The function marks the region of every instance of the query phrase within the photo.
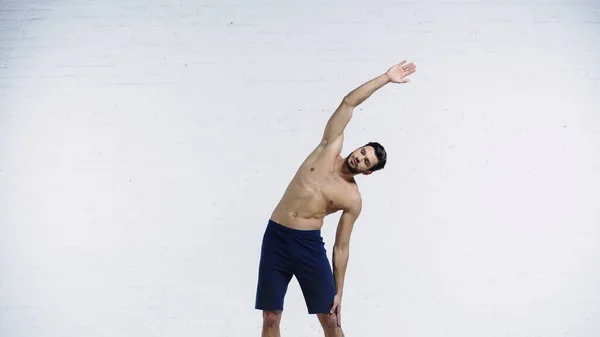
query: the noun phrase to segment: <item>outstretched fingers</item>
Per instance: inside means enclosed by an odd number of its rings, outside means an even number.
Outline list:
[[[412,62],[410,63],[402,66],[402,68],[403,70],[409,72],[414,72],[415,68],[416,70],[416,65]]]

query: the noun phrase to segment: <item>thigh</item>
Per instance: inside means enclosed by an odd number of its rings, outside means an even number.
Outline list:
[[[258,282],[256,291],[255,306],[256,309],[267,311],[280,311],[284,309],[284,301],[287,291],[289,283],[292,277],[291,273],[275,269],[267,268],[260,268],[259,273]]]
[[[322,242],[310,242],[311,244],[303,244],[296,255],[297,259],[294,264],[294,273],[298,281],[305,299],[306,304],[309,314],[328,313],[333,305],[333,301],[335,296],[335,285],[332,271],[324,246]]]
[[[292,272],[289,254],[286,250],[285,245],[285,238],[267,229],[264,235],[259,266],[258,279],[255,304],[256,309],[273,311],[276,310],[283,310],[284,298],[290,281],[293,275]]]

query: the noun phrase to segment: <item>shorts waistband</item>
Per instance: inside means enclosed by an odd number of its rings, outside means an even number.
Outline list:
[[[268,227],[270,228],[278,230],[294,236],[311,237],[321,237],[321,230],[302,230],[290,228],[282,225],[270,219],[269,218]]]

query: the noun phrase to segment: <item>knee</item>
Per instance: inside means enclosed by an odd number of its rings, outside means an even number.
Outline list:
[[[279,326],[279,323],[281,319],[281,312],[279,311],[264,311],[263,314],[263,326],[267,328],[270,328]]]
[[[337,317],[335,314],[325,314],[322,321],[323,325],[323,329],[329,331],[333,331],[337,329],[338,328],[338,324]]]

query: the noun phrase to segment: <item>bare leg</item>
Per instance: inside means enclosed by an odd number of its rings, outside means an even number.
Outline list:
[[[344,334],[341,328],[337,324],[337,318],[335,314],[323,313],[325,314],[316,314],[323,328],[325,337],[344,337]]]
[[[280,337],[280,324],[282,313],[282,311],[263,311],[263,322],[262,337]]]

